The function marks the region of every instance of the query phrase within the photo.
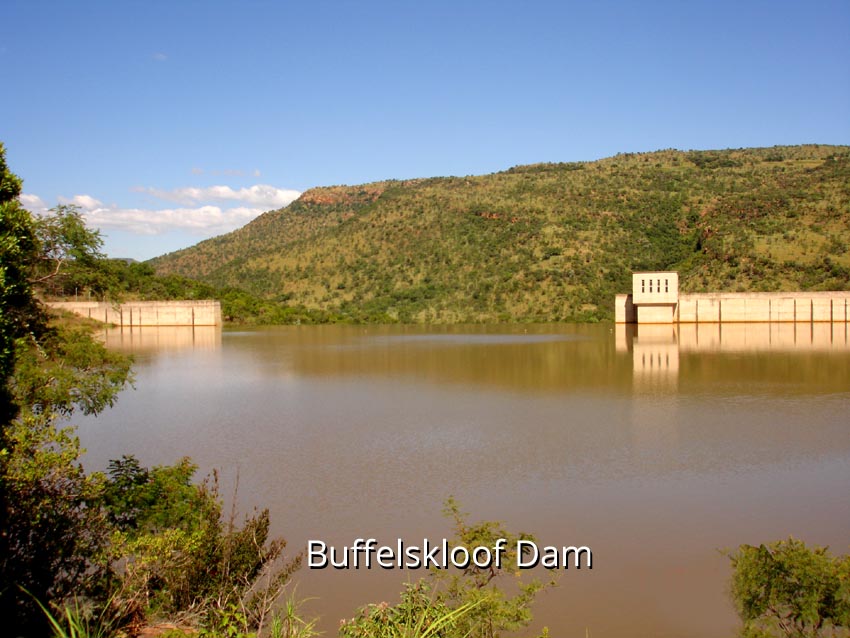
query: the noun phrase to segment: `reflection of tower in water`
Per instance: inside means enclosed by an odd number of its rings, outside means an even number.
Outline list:
[[[665,389],[674,390],[678,385],[679,361],[679,349],[676,328],[673,324],[663,325],[647,324],[638,326],[632,349],[633,361],[633,381],[636,392],[647,391],[652,392]]]
[[[639,458],[641,463],[666,466],[676,463],[679,417],[678,403],[679,349],[676,326],[671,324],[618,325],[616,344],[619,352],[631,352],[633,367],[633,391],[630,426],[634,454]]]
[[[619,353],[631,352],[633,364],[633,386],[636,393],[674,390],[678,387],[679,356],[678,327],[674,324],[617,324],[616,329],[616,348]]]
[[[635,390],[666,384],[672,388],[676,388],[679,369],[679,353],[702,353],[813,352],[837,352],[850,350],[850,323],[787,322],[783,323],[741,323],[670,324],[616,324],[616,350],[621,353],[632,352]]]
[[[752,363],[748,355],[755,357],[763,353],[789,353],[793,355],[811,353],[850,353],[850,322],[797,322],[746,323],[617,324],[616,329],[616,350],[623,355],[631,354],[633,366],[630,428],[635,452],[643,462],[677,463],[676,454],[679,435],[679,391],[680,357],[691,357],[689,363],[704,356],[729,361],[724,355],[734,355],[742,361]]]

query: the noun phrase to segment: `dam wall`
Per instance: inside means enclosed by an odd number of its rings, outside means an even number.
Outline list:
[[[850,317],[850,291],[834,292],[756,293],[714,293],[680,294],[675,310],[675,320],[681,323],[760,322],[847,322]]]
[[[677,302],[669,304],[647,304],[639,307],[633,303],[632,295],[617,295],[615,299],[615,323],[731,323],[736,322],[759,323],[782,322],[836,322],[845,323],[850,321],[850,291],[830,292],[742,293],[705,293],[679,294]]]
[[[720,323],[846,323],[850,320],[850,291],[794,292],[734,292],[678,293],[678,273],[670,271],[633,272],[632,279],[632,293],[615,295],[615,323],[659,324]]]
[[[104,302],[76,301],[54,302],[45,302],[49,307],[64,310],[88,318],[122,327],[185,326],[213,326],[222,324],[221,306],[219,301],[211,300],[183,300],[181,301],[140,301],[115,304]]]

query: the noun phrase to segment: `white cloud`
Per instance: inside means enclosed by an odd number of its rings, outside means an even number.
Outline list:
[[[219,185],[201,188],[195,187],[187,187],[170,190],[163,190],[152,188],[143,189],[145,192],[163,200],[189,205],[209,201],[236,201],[258,207],[263,207],[267,210],[284,207],[299,197],[301,193],[295,190],[277,188],[273,186],[262,184],[258,184],[246,188],[234,189],[228,186]]]
[[[163,62],[167,61],[168,57],[167,55],[161,52],[156,52],[151,56],[153,60],[157,61],[158,62]]]
[[[79,194],[72,197],[57,197],[59,203],[77,205],[88,224],[94,228],[120,230],[139,235],[159,235],[173,231],[187,232],[200,237],[208,237],[232,231],[246,224],[264,212],[286,206],[300,196],[299,191],[260,184],[249,187],[237,189],[221,185],[201,188],[189,187],[167,190],[134,186],[131,191],[150,195],[163,200],[178,203],[179,207],[157,208],[129,208],[103,202],[88,194]],[[47,205],[39,196],[32,194],[22,194],[19,199],[25,207],[35,213],[42,214],[47,213]]]
[[[204,169],[199,167],[194,167],[191,169],[191,173],[195,175],[201,175],[204,173]]]
[[[59,204],[67,204],[76,205],[85,210],[93,210],[103,206],[102,202],[86,194],[77,195],[72,198],[58,197]]]
[[[173,231],[184,231],[200,237],[209,237],[232,231],[246,224],[263,213],[267,209],[242,206],[227,208],[211,205],[182,208],[150,209],[136,208],[122,208],[115,205],[103,205],[99,200],[87,195],[77,195],[72,198],[58,197],[59,203],[66,204],[75,204],[80,206],[82,215],[88,225],[100,229],[113,229],[146,236],[159,235]],[[42,215],[48,213],[48,206],[39,196],[31,194],[22,194],[19,199],[25,208],[36,214]]]
[[[46,212],[48,208],[46,204],[39,196],[31,194],[22,193],[18,198],[22,205],[31,212],[40,213]]]
[[[142,235],[159,235],[170,231],[181,230],[203,237],[208,237],[232,231],[246,224],[264,212],[261,208],[237,207],[223,209],[218,206],[207,205],[193,208],[171,208],[158,210],[134,208],[103,207],[83,212],[87,223],[101,229],[115,229]]]

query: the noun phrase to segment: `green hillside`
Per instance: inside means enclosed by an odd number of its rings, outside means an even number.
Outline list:
[[[492,175],[420,179],[311,189],[285,209],[266,213],[237,231],[151,261],[159,274],[176,273],[219,286],[234,286],[281,303],[326,311],[357,321],[396,320],[418,322],[541,321],[604,319],[612,316],[614,293],[629,291],[631,270],[676,269],[684,291],[850,289],[850,146],[809,145],[758,149],[623,154],[593,162],[520,166]]]

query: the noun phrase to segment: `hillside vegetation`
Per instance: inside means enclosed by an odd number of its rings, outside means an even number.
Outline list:
[[[264,214],[241,229],[151,261],[157,272],[191,277],[218,287],[235,287],[279,304],[321,311],[340,320],[365,321],[446,322],[587,320],[612,318],[614,294],[629,291],[631,270],[678,269],[683,291],[808,290],[850,288],[850,146],[803,146],[713,151],[665,151],[619,155],[598,161],[520,166],[492,175],[419,179],[311,189],[286,208]]]

